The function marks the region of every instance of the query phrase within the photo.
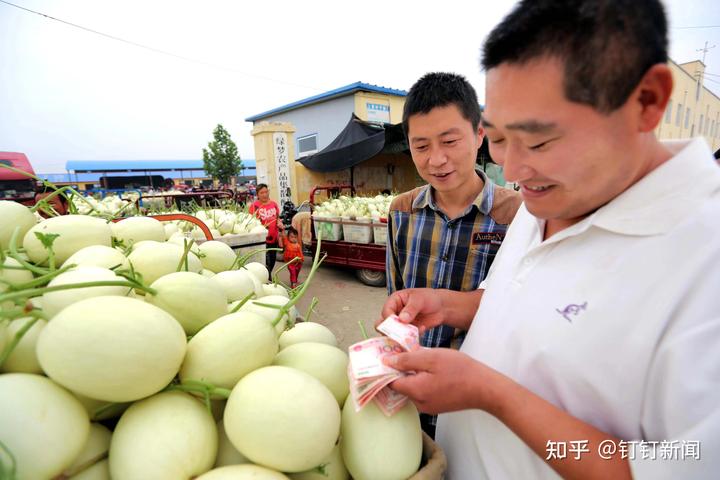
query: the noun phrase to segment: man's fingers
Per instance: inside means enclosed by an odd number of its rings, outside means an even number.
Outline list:
[[[408,376],[409,377],[403,377],[396,380],[390,384],[390,387],[397,392],[413,399],[413,393],[416,389],[413,385],[413,378]]]
[[[403,307],[398,316],[400,320],[405,323],[412,323],[421,311],[424,303],[423,299],[421,295],[408,295]]]
[[[396,315],[400,312],[403,307],[404,303],[402,297],[401,292],[394,292],[386,301],[382,309],[380,322],[383,320],[391,315]],[[378,323],[379,325],[379,322],[376,322],[376,327]]]
[[[421,349],[412,352],[402,353],[388,356],[383,358],[383,362],[387,365],[403,372],[408,371],[418,372],[429,371],[431,363],[430,358],[432,352],[426,349]]]

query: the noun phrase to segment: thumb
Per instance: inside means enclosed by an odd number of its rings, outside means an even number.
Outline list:
[[[404,306],[400,312],[399,311],[398,317],[402,322],[407,323],[412,323],[418,315],[422,310],[424,303],[422,296],[416,295],[408,294],[407,299]]]
[[[430,350],[421,349],[411,352],[401,353],[384,357],[383,362],[384,364],[402,372],[413,371],[417,373],[429,370],[431,363],[429,357]]]

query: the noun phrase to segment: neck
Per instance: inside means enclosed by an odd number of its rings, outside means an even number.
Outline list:
[[[440,210],[444,212],[451,220],[461,215],[480,193],[484,187],[484,183],[481,177],[477,174],[473,174],[471,179],[455,190],[441,192],[433,189],[434,200]]]

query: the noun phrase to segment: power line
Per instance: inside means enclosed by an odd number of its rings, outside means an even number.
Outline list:
[[[689,26],[673,27],[670,28],[674,29],[705,29],[716,28],[720,28],[720,25],[708,25],[706,26]]]
[[[1,3],[59,22],[72,27],[76,28],[120,42],[185,61],[232,72],[257,79],[308,89],[319,92],[325,91],[324,90],[306,85],[276,79],[260,75],[252,74],[232,67],[216,64],[193,58],[187,57],[146,45],[105,33],[64,20],[36,11],[27,8],[4,0],[0,0]]]

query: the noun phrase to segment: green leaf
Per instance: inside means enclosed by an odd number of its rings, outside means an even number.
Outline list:
[[[45,248],[51,249],[54,242],[56,238],[60,236],[59,234],[49,233],[45,234],[38,232],[34,232],[36,237],[37,237]]]

